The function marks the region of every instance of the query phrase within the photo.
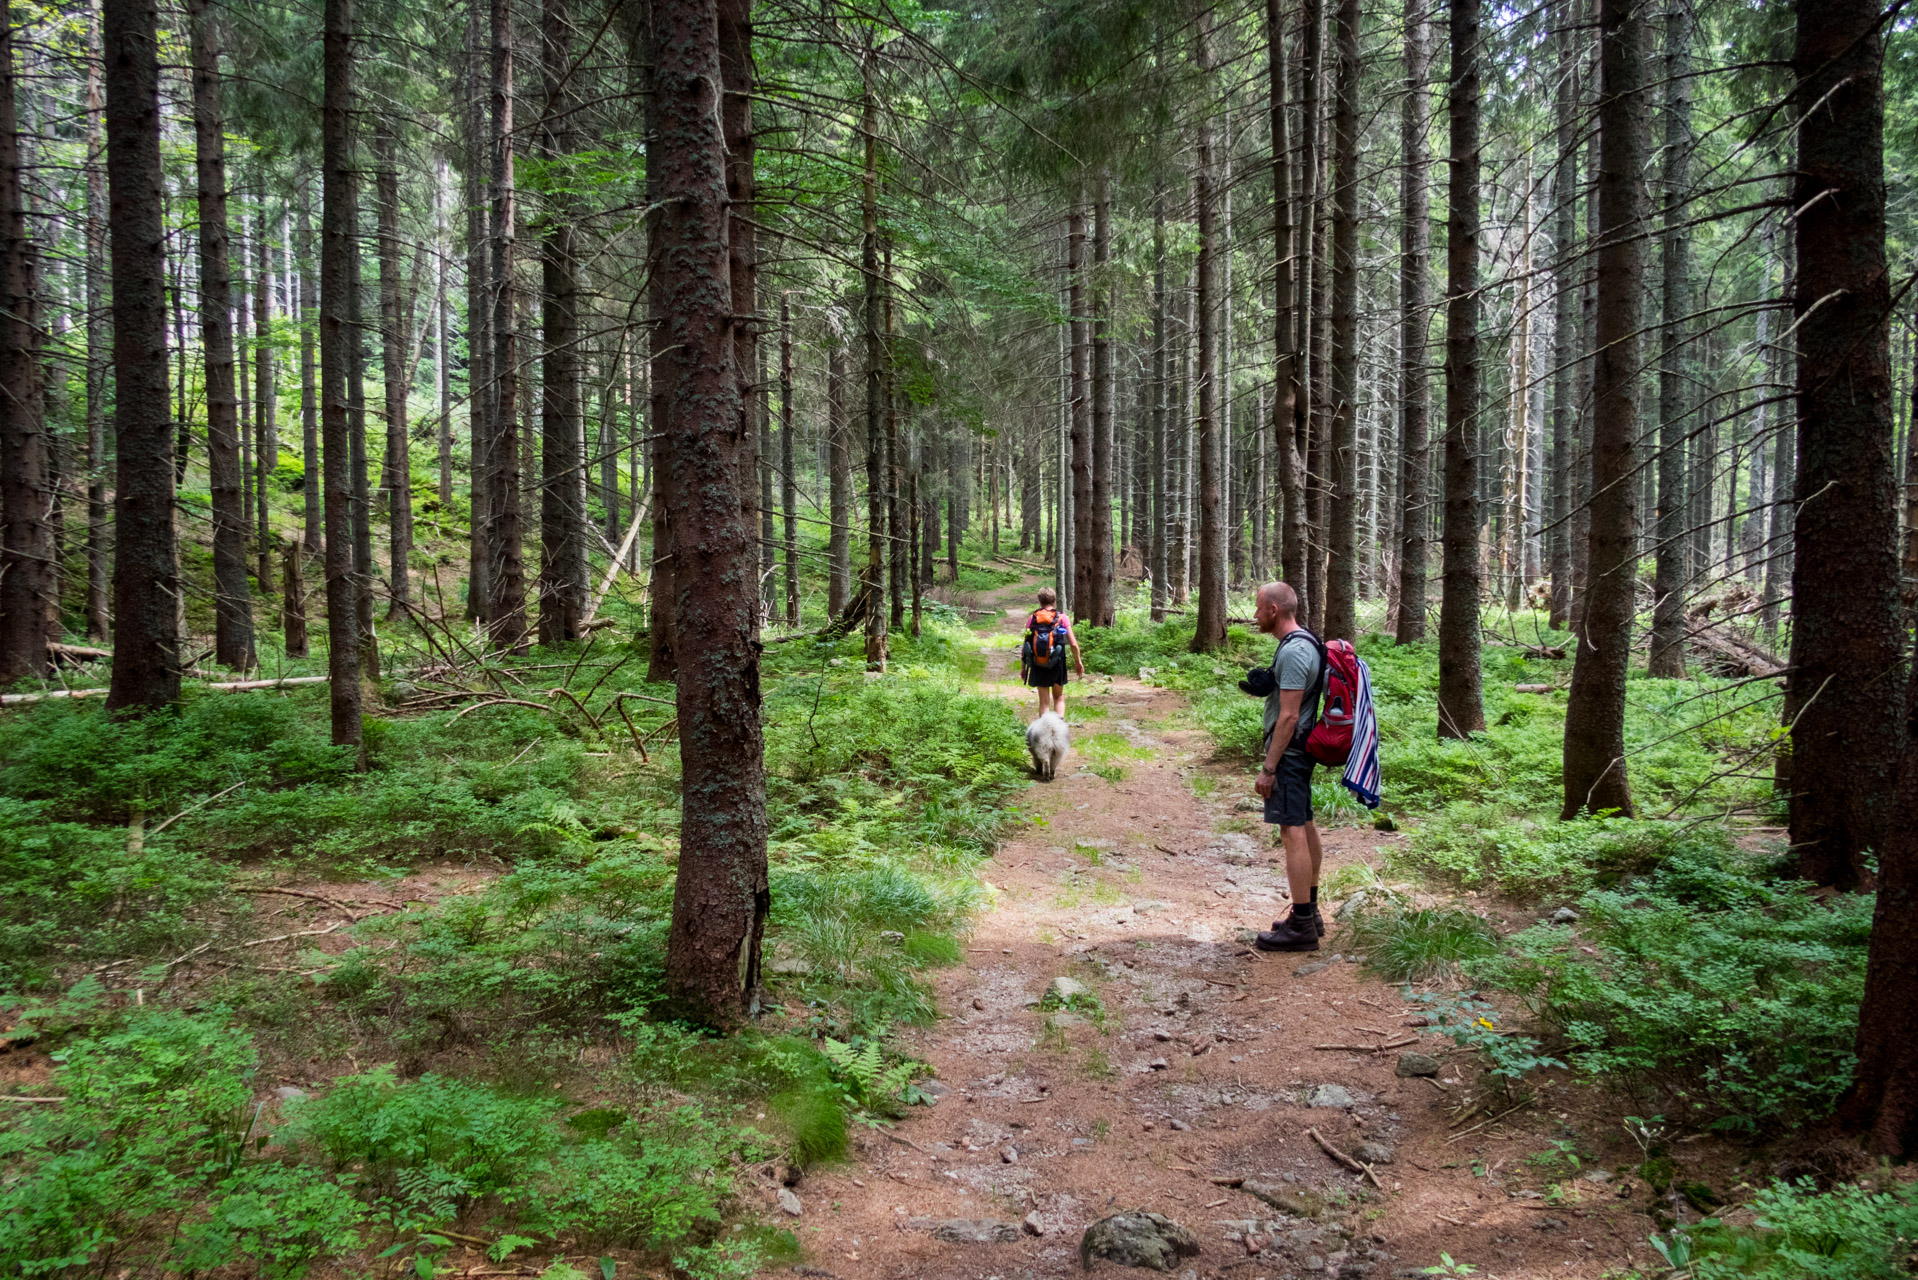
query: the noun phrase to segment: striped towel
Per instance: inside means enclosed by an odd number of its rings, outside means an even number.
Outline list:
[[[1350,751],[1341,782],[1368,809],[1377,809],[1381,802],[1381,772],[1378,728],[1369,681],[1369,668],[1361,657],[1358,661],[1359,675]]]

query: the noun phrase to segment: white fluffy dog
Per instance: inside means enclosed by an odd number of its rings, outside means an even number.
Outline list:
[[[1057,712],[1048,711],[1032,722],[1026,732],[1026,742],[1039,781],[1053,781],[1058,768],[1069,750],[1069,731],[1067,723]]]

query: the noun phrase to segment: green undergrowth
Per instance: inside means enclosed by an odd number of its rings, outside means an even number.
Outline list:
[[[1754,1196],[1750,1221],[1728,1226],[1722,1216],[1679,1228],[1652,1241],[1675,1272],[1702,1280],[1898,1280],[1911,1274],[1913,1242],[1918,1239],[1918,1183],[1881,1177],[1864,1184],[1841,1184],[1821,1193],[1808,1181],[1776,1183]]]

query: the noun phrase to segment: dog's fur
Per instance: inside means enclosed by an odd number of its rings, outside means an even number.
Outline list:
[[[1069,730],[1067,724],[1057,712],[1048,711],[1031,723],[1026,731],[1026,742],[1038,779],[1047,782],[1054,780],[1058,768],[1069,750]]]

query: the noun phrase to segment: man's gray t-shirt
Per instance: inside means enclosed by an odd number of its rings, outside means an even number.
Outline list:
[[[1272,665],[1276,683],[1275,691],[1266,697],[1263,718],[1263,740],[1268,743],[1281,714],[1279,690],[1306,690],[1301,700],[1300,720],[1295,736],[1308,732],[1316,721],[1318,700],[1313,694],[1320,676],[1320,661],[1318,649],[1309,636],[1302,632],[1293,632],[1297,639],[1285,638],[1280,641]]]

